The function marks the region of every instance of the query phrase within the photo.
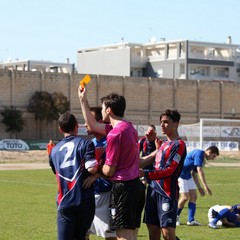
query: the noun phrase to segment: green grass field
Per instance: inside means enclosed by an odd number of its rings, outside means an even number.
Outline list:
[[[31,239],[38,240],[51,240],[56,239],[56,210],[55,199],[57,188],[55,177],[50,170],[16,170],[12,171],[0,171],[0,240],[27,240]],[[240,197],[239,189],[240,185],[240,168],[225,168],[205,167],[206,178],[213,193],[212,196],[199,197],[197,206],[196,219],[206,226],[191,227],[186,226],[187,218],[187,208],[184,209],[181,216],[181,226],[177,227],[177,236],[182,240],[228,240],[239,239],[239,228],[226,228],[215,230],[207,228],[208,221],[207,216],[208,208],[216,204],[234,204],[239,203]],[[148,235],[146,227],[143,223],[139,231],[139,239],[148,239]],[[91,240],[98,240],[103,239],[92,235]]]

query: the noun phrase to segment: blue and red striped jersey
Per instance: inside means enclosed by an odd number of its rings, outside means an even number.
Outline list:
[[[82,187],[83,180],[91,174],[87,170],[87,168],[98,163],[95,158],[95,148],[93,142],[89,140],[83,139],[80,137],[73,136],[69,136],[62,139],[53,149],[50,156],[50,164],[54,172],[55,172],[58,184],[57,205],[59,210],[70,207],[80,205],[82,198],[86,198],[94,195],[94,187],[85,190]]]
[[[186,147],[184,141],[180,139],[173,141],[166,141],[162,144],[157,153],[155,160],[154,170],[146,172],[146,178],[152,180],[150,184],[153,190],[166,197],[174,198],[178,198],[179,192],[178,182],[178,178],[182,170],[183,165],[186,154]]]
[[[99,140],[98,140],[95,138],[92,139],[93,142],[95,146],[95,153],[96,159],[101,161],[102,162],[98,164],[100,165],[104,165],[106,157],[106,147],[107,143],[106,136]],[[111,191],[112,185],[112,183],[108,180],[104,178],[101,177],[97,179],[96,180],[94,184],[95,190],[95,194]]]

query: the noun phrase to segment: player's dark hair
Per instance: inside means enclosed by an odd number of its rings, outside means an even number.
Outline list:
[[[219,150],[217,146],[211,145],[213,146],[208,147],[206,150],[206,151],[210,150],[212,154],[213,153],[217,154],[218,157],[219,155]]]
[[[179,122],[181,118],[181,116],[179,112],[177,111],[179,110],[174,110],[166,109],[160,116],[160,122],[163,116],[165,116],[170,117],[168,118],[172,119],[173,122]]]
[[[147,126],[151,127],[154,131],[156,131],[156,126],[152,124],[151,124]]]
[[[106,96],[101,98],[102,103],[104,104],[106,108],[110,107],[114,115],[118,116],[119,117],[123,117],[126,107],[126,101],[124,97],[124,96],[119,95],[116,93],[112,93]]]
[[[98,121],[102,120],[102,111],[101,113],[102,108],[100,107],[90,107],[90,111],[95,113],[95,117],[96,121],[100,122]]]
[[[61,129],[63,132],[68,133],[74,130],[76,126],[77,122],[77,120],[75,116],[69,112],[67,112],[63,114],[59,117],[58,122],[58,124]]]

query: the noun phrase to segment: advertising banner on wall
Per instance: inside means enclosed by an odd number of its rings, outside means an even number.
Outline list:
[[[0,141],[0,149],[3,150],[29,150],[29,145],[27,143],[22,140],[18,139],[3,139],[1,140]]]
[[[238,142],[226,141],[204,141],[203,144],[203,149],[207,149],[209,147],[213,145],[218,147],[220,151],[237,151],[239,150],[239,146]],[[200,142],[192,141],[186,141],[186,146],[188,151],[191,151],[195,149],[200,149]]]
[[[235,127],[227,126],[204,126],[203,131],[203,137],[221,137],[230,138],[234,137],[236,138],[240,138],[240,127],[234,126]],[[178,129],[179,135],[183,137],[199,137],[200,133],[200,126],[192,124],[193,125],[180,125]],[[137,128],[138,134],[139,136],[143,136],[145,135],[145,131],[148,129],[148,125],[135,125],[136,130]],[[157,135],[159,136],[163,136],[160,126],[156,126]]]
[[[220,151],[238,151],[239,149],[239,142],[232,140],[233,136],[235,139],[240,138],[240,127],[234,126],[235,127],[225,126],[212,126],[210,127],[204,127],[203,132],[203,137],[208,137],[212,139],[211,141],[203,141],[203,149],[207,149],[209,146],[214,145],[218,147]],[[200,136],[200,128],[197,123],[196,125],[192,124],[193,125],[180,125],[178,129],[179,134],[181,137],[185,137],[187,140],[185,141],[187,146],[188,151],[190,151],[194,149],[198,149],[200,148],[200,144],[199,140]],[[136,130],[138,131],[138,135],[140,136],[144,136],[148,128],[148,125],[135,125]],[[162,134],[160,126],[156,126],[156,130],[157,134],[160,138],[166,137]],[[189,139],[192,139],[195,138],[195,141]],[[216,141],[215,138],[219,138]]]
[[[20,139],[3,139],[1,140],[0,141],[0,150],[18,151],[33,150],[46,150],[46,146],[48,142],[43,140],[42,141],[40,140],[24,141]]]
[[[46,150],[47,145],[48,143],[47,141],[35,140],[36,141],[32,140],[30,141],[26,141],[29,146],[29,149],[32,150]]]

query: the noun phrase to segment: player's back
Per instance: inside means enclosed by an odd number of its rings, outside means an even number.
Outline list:
[[[59,190],[57,199],[57,203],[60,208],[65,208],[71,206],[75,206],[79,205],[82,197],[93,194],[93,189],[88,190],[91,192],[84,192],[82,189],[82,183],[84,178],[89,174],[85,167],[86,162],[94,160],[94,145],[91,141],[82,139],[83,138],[73,136],[69,136],[62,139],[53,149],[51,155],[51,160],[56,173],[57,180],[59,185]]]
[[[204,156],[204,152],[203,150],[195,149],[187,154],[185,159],[184,162],[183,168],[180,177],[184,179],[190,179],[191,177],[191,171],[195,169],[198,166],[203,166]]]
[[[51,154],[55,168],[60,173],[66,174],[70,174],[78,169],[84,158],[87,158],[86,153],[91,155],[91,152],[88,152],[87,149],[91,141],[87,141],[79,137],[72,136],[68,136],[68,137],[63,138],[55,147],[52,151],[52,154]],[[94,152],[94,148],[92,148],[93,153]]]

